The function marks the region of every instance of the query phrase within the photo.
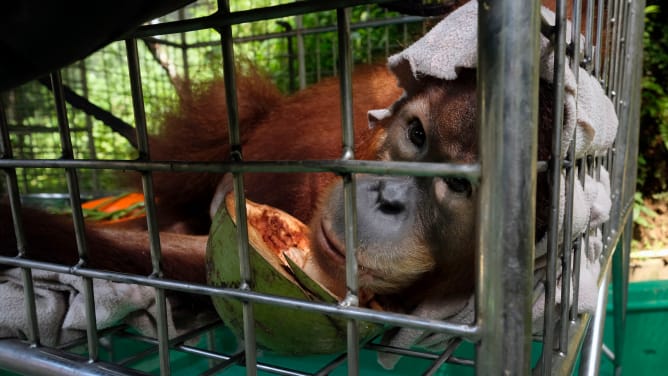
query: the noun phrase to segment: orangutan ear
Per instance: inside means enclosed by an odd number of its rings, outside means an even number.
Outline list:
[[[376,125],[376,124],[382,120],[391,116],[392,114],[390,110],[388,109],[375,109],[373,110],[369,110],[368,113],[368,124],[370,129],[373,129]]]

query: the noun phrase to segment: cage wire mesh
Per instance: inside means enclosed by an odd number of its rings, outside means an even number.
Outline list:
[[[208,322],[200,328],[168,339],[165,324],[165,292],[173,291],[219,294],[215,289],[142,276],[130,276],[83,268],[79,269],[2,257],[0,263],[23,267],[25,282],[29,281],[31,267],[79,275],[86,284],[97,278],[156,287],[159,329],[155,336],[145,336],[122,325],[88,330],[89,336],[51,347],[33,347],[5,342],[0,367],[12,370],[31,369],[26,365],[15,366],[23,360],[50,363],[49,355],[63,357],[65,366],[84,372],[118,371],[123,373],[200,374],[261,372],[290,375],[382,372],[375,363],[375,351],[397,352],[415,361],[395,372],[432,374],[445,371],[468,374],[477,366],[479,372],[503,368],[528,356],[538,374],[570,374],[582,346],[582,371],[595,375],[600,358],[600,332],[608,278],[615,273],[615,304],[623,313],[614,315],[618,329],[623,327],[624,288],[630,240],[629,214],[633,196],[639,93],[640,37],[642,33],[642,2],[587,0],[575,4],[574,23],[586,25],[584,47],[578,38],[567,41],[565,28],[551,30],[556,41],[562,38],[562,55],[571,57],[564,63],[582,67],[598,78],[613,101],[621,123],[614,151],[606,155],[589,155],[576,160],[572,151],[559,160],[544,163],[542,169],[561,171],[562,163],[567,169],[566,187],[571,193],[576,180],[585,185],[587,175],[599,180],[602,166],[610,171],[613,202],[609,223],[576,235],[572,248],[554,249],[548,254],[547,269],[563,268],[565,279],[547,272],[545,312],[551,312],[555,305],[555,286],[560,285],[564,294],[577,289],[579,257],[587,250],[587,238],[598,231],[603,233],[605,251],[602,258],[598,312],[582,316],[566,304],[545,319],[546,332],[533,337],[533,350],[509,359],[500,359],[501,350],[477,356],[478,364],[474,363],[473,347],[455,349],[462,341],[457,341],[444,352],[389,348],[371,342],[357,354],[305,357],[296,361],[259,352],[250,343],[241,348],[218,321]],[[176,103],[178,91],[191,83],[222,77],[224,53],[217,31],[187,23],[215,14],[220,4],[202,0],[151,22],[137,33],[137,40],[114,42],[93,55],[61,70],[74,159],[101,161],[132,160],[139,155],[128,134],[138,124],[132,100],[143,89],[142,103],[148,132],[159,132],[162,112]],[[349,75],[336,62],[348,58],[357,63],[383,62],[386,56],[403,49],[429,29],[434,20],[395,12],[371,4],[355,6],[350,11],[350,34],[341,33],[341,13],[334,10],[335,4],[312,7],[326,10],[285,15],[290,1],[233,1],[231,12],[248,15],[254,21],[231,25],[235,55],[243,71],[246,60],[277,74],[271,78],[284,93],[290,93],[330,75]],[[5,151],[2,168],[6,171],[5,190],[17,190],[25,200],[37,193],[57,193],[77,207],[81,201],[68,192],[66,175],[61,168],[45,168],[20,163],[31,160],[56,160],[63,155],[57,110],[50,81],[42,79],[2,93],[5,122],[0,125],[9,138],[13,158]],[[81,199],[121,191],[114,169],[96,168],[77,169]],[[378,312],[373,319],[446,331],[454,327],[423,321],[416,317],[398,318]],[[491,332],[484,327],[471,326],[468,340],[483,347],[499,334]],[[513,299],[492,294],[481,299],[483,310],[495,304],[505,307]],[[241,293],[236,297],[282,305],[295,303]],[[494,339],[514,351],[523,334]],[[349,37],[351,56],[343,56],[336,39],[342,35]],[[165,33],[153,32],[151,26],[171,25],[180,32]],[[126,63],[136,45],[139,66]],[[343,317],[360,319],[368,316],[353,309]],[[301,308],[330,313],[337,311],[307,304]],[[496,268],[499,277],[504,271],[496,265],[483,265],[484,275]],[[618,355],[623,350],[623,337],[612,346]],[[30,283],[26,283],[26,299],[33,299]],[[606,59],[592,45],[605,47]],[[136,81],[137,69],[141,68],[141,83]],[[620,358],[616,357],[613,364],[620,367]],[[564,210],[572,210],[572,200]],[[26,339],[32,338],[28,327]]]

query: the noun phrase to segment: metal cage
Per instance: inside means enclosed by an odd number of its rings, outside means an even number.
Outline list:
[[[343,125],[343,148],[340,160],[312,162],[265,162],[195,163],[167,161],[74,159],[59,71],[51,74],[62,145],[62,159],[14,159],[4,112],[0,112],[0,168],[4,173],[18,241],[16,257],[0,257],[1,264],[22,269],[28,323],[27,340],[0,339],[0,368],[23,374],[143,374],[134,368],[99,360],[101,343],[114,336],[131,336],[121,329],[97,330],[92,280],[101,279],[154,287],[158,306],[157,338],[139,338],[152,347],[137,355],[157,354],[160,374],[179,373],[173,357],[178,352],[209,360],[211,368],[203,374],[212,374],[235,365],[251,376],[261,371],[285,375],[327,374],[346,363],[347,375],[366,374],[360,363],[360,347],[355,319],[446,333],[462,338],[442,353],[368,345],[364,351],[389,351],[429,361],[429,366],[415,373],[436,374],[445,362],[474,367],[477,374],[530,374],[571,374],[579,357],[580,374],[597,375],[601,354],[622,353],[633,199],[637,156],[644,1],[584,0],[588,13],[573,12],[573,24],[585,26],[585,47],[577,37],[566,41],[566,1],[557,1],[557,26],[549,30],[556,42],[555,67],[563,66],[569,53],[573,67],[582,66],[597,77],[614,103],[621,125],[611,154],[574,160],[572,153],[545,163],[537,160],[530,150],[535,150],[536,132],[539,33],[541,25],[538,3],[501,0],[486,2],[479,15],[478,94],[481,142],[480,163],[466,166],[356,161],[352,153],[351,73],[352,67],[348,7],[382,1],[304,1],[230,13],[228,2],[220,0],[217,14],[199,19],[141,26],[125,41],[140,156],[149,154],[136,39],[203,28],[219,29],[230,122],[231,144],[240,144],[235,93],[235,57],[230,25],[336,8]],[[470,326],[355,307],[355,296],[336,306],[260,294],[247,289],[229,289],[185,283],[161,278],[160,262],[161,254],[152,189],[152,171],[188,171],[233,172],[236,200],[243,200],[242,174],[253,171],[296,172],[333,171],[343,175],[347,218],[346,248],[355,248],[354,175],[360,173],[441,176],[455,174],[480,181],[479,243],[476,288],[477,320]],[[603,165],[610,170],[613,204],[609,221],[603,228],[604,249],[596,314],[579,315],[566,305],[557,314],[546,308],[545,330],[541,336],[532,336],[531,317],[534,256],[533,222],[535,172],[546,168],[557,180],[563,166],[567,172],[566,189],[572,191],[575,180]],[[142,173],[154,268],[152,275],[128,275],[87,268],[78,177],[78,169],[136,170]],[[347,318],[347,352],[324,362],[314,372],[258,361],[253,322],[253,303],[292,307]],[[54,168],[66,173],[81,260],[78,265],[60,265],[21,258],[24,242],[16,168]],[[31,273],[34,268],[79,276],[85,285],[88,324],[84,355],[71,353],[67,348],[50,348],[40,344]],[[192,346],[185,341],[214,330],[211,326],[170,340],[166,322],[165,291],[239,298],[244,304],[245,347],[236,353]],[[574,272],[572,266],[582,251],[577,247],[560,250],[553,234],[548,253],[548,273],[544,283],[546,307],[555,307],[556,267],[562,263],[566,277]],[[601,343],[608,282],[613,279],[616,335],[613,352]],[[475,357],[468,359],[452,355],[461,341],[475,344]],[[355,258],[347,258],[347,282],[349,291],[357,291]],[[563,107],[563,75],[555,74],[555,108]],[[607,34],[607,59],[591,47],[602,44],[592,37]],[[249,256],[243,228],[239,232],[241,261]],[[242,277],[250,281],[248,265],[242,262]],[[621,356],[611,356],[617,370],[621,370]],[[558,211],[558,195],[552,194],[552,207]],[[578,287],[567,283],[561,288],[567,292]],[[574,0],[574,9],[583,9],[581,0]],[[554,219],[550,233],[557,233]],[[576,164],[581,175],[575,176]]]

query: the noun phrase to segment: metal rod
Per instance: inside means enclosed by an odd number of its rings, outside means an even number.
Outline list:
[[[439,370],[442,365],[449,359],[460,344],[461,340],[457,339],[453,341],[446,349],[429,368],[429,369],[424,372],[422,376],[431,376],[436,374]]]
[[[339,366],[346,360],[347,356],[346,354],[341,354],[335,358],[319,370],[313,374],[316,376],[326,376],[330,375],[331,372]]]
[[[97,159],[97,155],[93,130],[93,117],[86,113],[85,120],[85,124],[84,128],[88,139],[88,147],[89,157],[92,159]],[[81,60],[79,65],[80,69],[80,73],[82,92],[84,98],[89,98],[89,90],[87,76],[86,60]],[[100,191],[99,177],[96,171],[92,171],[91,177],[92,181],[92,189],[95,193],[99,193]],[[70,133],[72,133],[72,128],[70,125]]]
[[[180,40],[182,48],[181,49],[181,58],[183,66],[183,77],[186,81],[190,79],[190,68],[188,56],[188,52],[187,33],[180,33]],[[183,21],[185,18],[185,9],[181,8],[178,12],[178,17],[179,21]],[[158,42],[161,42],[163,40],[158,39]]]
[[[597,300],[596,310],[589,326],[584,340],[581,359],[582,359],[579,369],[579,376],[595,376],[599,375],[600,358],[600,352],[603,340],[603,331],[605,323],[608,293],[609,275],[609,270],[603,270],[603,282],[599,286]]]
[[[568,333],[569,337],[567,351],[562,353],[558,352],[555,353],[553,362],[550,367],[551,370],[546,373],[549,375],[572,375],[574,367],[586,333],[586,330],[591,319],[591,314],[585,313],[573,322],[569,322],[569,329]]]
[[[586,242],[589,236],[582,235],[578,235],[574,242],[572,260],[571,297],[570,304],[564,312],[562,312],[562,320],[569,321],[573,321],[578,316],[579,310],[579,297],[580,275],[583,247],[586,247]]]
[[[482,175],[480,188],[479,219],[479,264],[476,297],[477,324],[481,327],[481,341],[477,347],[477,375],[499,374],[526,375],[530,372],[531,334],[531,315],[534,260],[534,227],[535,209],[539,71],[539,4],[535,2],[521,3],[514,1],[495,0],[481,3],[478,15],[478,115],[480,121],[480,152]]]
[[[341,174],[352,173],[363,173],[381,175],[441,176],[455,176],[465,178],[474,182],[478,180],[480,168],[478,164],[459,164],[422,162],[418,164],[410,162],[343,160],[257,161],[188,162],[178,161],[152,161],[138,160],[134,161],[120,160],[85,160],[81,159],[73,160],[49,159],[0,159],[0,168],[65,168],[154,171],[163,172],[214,172],[218,173],[263,172],[333,172]]]
[[[410,315],[378,311],[359,307],[345,307],[312,302],[296,299],[287,298],[230,288],[218,288],[210,286],[160,278],[150,277],[86,268],[73,268],[69,266],[39,261],[0,256],[0,262],[9,266],[24,267],[74,275],[108,280],[114,282],[136,284],[194,294],[201,294],[215,296],[220,296],[258,303],[311,311],[344,318],[351,318],[361,321],[367,321],[451,334],[473,342],[479,339],[479,329],[475,326],[451,323],[439,320],[430,320]]]
[[[118,366],[114,364],[101,362],[90,362],[87,358],[64,351],[51,348],[32,346],[16,339],[1,339],[0,344],[0,364],[6,369],[18,374],[36,376],[52,376],[68,370],[67,374],[86,375],[107,375],[111,376],[124,375],[150,375],[139,371]]]
[[[352,94],[352,70],[353,62],[350,41],[350,9],[340,7],[337,11],[337,33],[340,79],[342,130],[343,137],[342,142],[343,149],[341,159],[354,160],[354,136]],[[358,245],[356,201],[356,187],[354,175],[346,173],[343,177],[344,215],[346,259],[346,279],[347,293],[342,305],[355,307],[359,305],[358,293],[357,266],[356,252]],[[359,340],[358,325],[355,320],[347,320],[347,355],[348,375],[359,375]]]
[[[621,98],[619,94],[622,92],[623,81],[621,80],[620,73],[622,70],[622,64],[625,51],[626,11],[628,9],[626,0],[616,0],[617,7],[616,22],[617,27],[615,41],[614,39],[615,49],[613,59],[614,59],[613,70],[610,78],[613,83],[615,94],[614,101],[617,106],[619,112],[619,105],[621,105]]]
[[[300,89],[304,89],[307,85],[306,72],[306,64],[305,51],[304,38],[303,17],[300,15],[295,17],[296,30],[297,52],[298,69],[299,87]]]
[[[222,52],[226,102],[227,106],[229,130],[230,155],[232,161],[242,161],[241,139],[239,128],[239,113],[236,92],[236,79],[234,50],[230,25],[226,24],[218,28],[221,38],[221,46]],[[252,279],[248,247],[248,238],[246,214],[246,204],[242,173],[233,173],[233,184],[235,203],[235,210],[237,218],[237,240],[240,266],[240,276],[241,280],[240,289],[250,291],[252,284]],[[249,301],[242,301],[242,310],[246,371],[250,375],[255,375],[257,371],[257,356],[255,338],[255,324],[253,306]],[[226,17],[231,15],[228,0],[218,0],[218,7],[220,14]]]
[[[596,52],[594,56],[594,73],[597,78],[602,82],[603,75],[601,69],[601,65],[602,55],[605,48],[603,40],[603,31],[604,33],[603,24],[605,23],[604,16],[604,0],[596,0],[597,8],[596,36]]]
[[[612,155],[613,159],[609,161],[612,198],[611,218],[604,234],[604,242],[612,251],[612,246],[616,246],[613,256],[608,253],[602,267],[607,277],[612,257],[613,267],[615,351],[614,361],[616,374],[621,373],[624,345],[624,324],[626,312],[626,291],[628,280],[628,256],[632,218],[630,214],[632,212],[637,162],[640,106],[640,91],[642,71],[642,41],[645,1],[624,2],[629,6],[623,16],[625,25],[621,36],[626,42],[619,53],[623,55],[621,67],[623,71],[621,84],[618,88],[619,82],[610,82],[612,90],[616,90],[618,95],[617,113],[619,117],[620,127]],[[585,374],[596,374],[597,359],[593,359],[589,364]],[[607,287],[608,278],[601,280],[601,288]],[[597,342],[595,351],[601,347]]]
[[[14,168],[8,168],[4,170],[6,178],[6,184],[16,243],[17,249],[17,257],[21,258],[26,255],[26,242],[21,211],[21,203],[16,172]],[[27,267],[21,267],[21,277],[24,290],[24,306],[26,313],[27,321],[26,334],[28,339],[32,345],[36,346],[40,344],[40,336],[36,308],[36,298],[35,296],[31,269]],[[8,130],[4,105],[0,100],[0,160],[9,159],[13,158],[13,154],[11,146],[11,142]]]
[[[571,303],[573,276],[573,253],[577,251],[574,247],[574,241],[579,242],[580,234],[572,234],[575,174],[575,165],[579,163],[575,159],[575,146],[577,142],[577,132],[574,130],[568,152],[567,159],[571,164],[566,170],[565,195],[566,201],[564,213],[562,261],[562,265],[561,314],[559,340],[559,351],[566,352],[568,348],[570,312],[571,309],[569,305]],[[576,84],[579,82],[579,73],[581,52],[581,35],[580,31],[581,27],[581,0],[574,0],[573,5],[573,18],[571,24],[571,38],[570,43],[573,49],[573,55],[570,62],[570,68],[573,73]],[[577,117],[577,100],[576,102],[575,116]],[[576,280],[580,276],[575,276]]]
[[[81,205],[81,197],[78,179],[77,169],[69,168],[65,170],[68,189],[76,242],[79,259],[77,267],[87,265],[88,259],[88,253],[85,232],[85,226],[83,216],[83,211]],[[74,159],[74,155],[66,109],[61,75],[59,70],[55,70],[51,75],[51,83],[53,91],[58,122],[59,132],[61,142],[62,158],[66,160],[70,160]],[[93,285],[91,278],[83,278],[84,295],[86,318],[89,359],[95,362],[98,358],[98,341],[95,304]]]
[[[629,263],[633,224],[632,218],[627,220],[624,233],[613,257],[612,273],[613,299],[614,344],[614,353],[618,355],[615,359],[614,363],[616,375],[622,375],[622,362],[624,350],[625,339],[626,309],[628,301],[628,267]]]
[[[585,36],[584,59],[585,69],[591,74],[593,67],[593,37],[594,32],[593,28],[594,14],[594,2],[597,0],[586,0],[585,32]]]
[[[405,356],[409,356],[415,358],[426,359],[436,361],[440,358],[440,355],[435,353],[420,351],[414,349],[410,349],[370,343],[365,346],[366,349]],[[468,359],[463,359],[455,356],[451,356],[446,362],[448,363],[472,367],[475,365],[475,361]]]
[[[554,341],[554,311],[556,288],[556,270],[558,251],[560,198],[561,192],[562,158],[561,146],[562,142],[562,130],[564,115],[564,77],[566,46],[566,5],[565,0],[556,1],[555,18],[555,40],[553,65],[554,73],[552,78],[554,103],[553,108],[553,133],[551,154],[552,158],[549,163],[550,183],[550,214],[548,220],[548,234],[546,275],[544,283],[545,298],[544,313],[544,333],[543,346],[540,365],[542,374],[546,375],[549,371],[552,361]]]
[[[150,159],[150,154],[141,80],[141,76],[136,39],[127,39],[126,48],[135,123],[137,134],[137,142],[140,161]],[[152,273],[151,277],[158,278],[162,276],[161,266],[162,262],[162,255],[154,196],[152,175],[150,171],[142,171],[141,175],[142,179],[143,192],[145,197],[145,209],[150,242],[150,248],[152,267]],[[156,291],[157,323],[156,323],[159,342],[159,361],[161,375],[166,376],[171,374],[168,340],[167,313],[165,291],[159,287]]]
[[[580,271],[581,269],[582,255],[583,251],[587,254],[589,247],[590,221],[588,218],[585,232],[576,237],[573,253],[573,273],[574,277],[572,281],[573,285],[572,290],[572,300],[568,319],[572,321],[578,316],[579,312]],[[590,160],[594,160],[589,156],[577,160],[578,172],[578,180],[586,190],[586,179],[589,169]]]

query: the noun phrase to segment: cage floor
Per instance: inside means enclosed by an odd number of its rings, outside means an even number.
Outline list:
[[[115,335],[111,339],[107,336],[101,341],[100,352],[100,360],[109,363],[120,363],[127,367],[155,375],[160,375],[159,360],[155,346],[135,339],[123,336]],[[188,354],[178,350],[172,350],[170,354],[171,368],[171,375],[193,375],[204,374],[227,375],[246,375],[246,368],[242,365],[234,365],[214,373],[209,373],[219,362],[200,356]],[[401,359],[394,370],[389,371],[382,368],[376,361],[376,351],[362,349],[360,355],[359,374],[372,376],[391,375],[416,375],[424,373],[432,364],[433,360],[405,357]],[[265,364],[304,373],[315,373],[335,359],[338,355],[326,355],[291,357],[272,354],[259,350],[258,355],[258,363]],[[202,336],[194,343],[187,343],[192,348],[207,348],[207,342],[210,346],[212,340],[215,351],[228,354],[233,354],[238,345],[232,334],[223,327],[212,330],[213,336]],[[445,364],[434,375],[473,375],[474,371],[472,367]],[[473,352],[473,345],[464,343],[454,354],[469,358]],[[338,365],[329,375],[340,376],[347,374],[347,365],[345,361]],[[0,376],[13,376],[17,374],[0,370]],[[275,375],[275,373],[260,370],[257,375]],[[146,354],[139,359],[133,359],[138,354]],[[83,355],[82,351],[72,351]]]
[[[668,280],[635,282],[629,285],[629,300],[625,335],[626,337],[623,359],[624,368],[633,370],[635,376],[662,374],[668,367],[668,285]],[[115,336],[113,340],[105,342],[101,352],[100,359],[109,362],[123,362],[138,354],[148,350],[148,355],[138,360],[127,362],[126,366],[152,374],[159,374],[159,364],[157,354],[149,349],[153,346],[134,339]],[[416,375],[422,373],[431,366],[431,360],[404,357],[393,371],[386,371],[377,364],[375,351],[363,349],[360,355],[360,374],[373,376],[388,375]],[[261,351],[258,355],[259,362],[307,373],[314,373],[334,359],[337,355],[290,357],[280,356]],[[174,349],[170,355],[173,375],[195,375],[205,373],[216,364],[204,357],[191,355]],[[213,330],[214,348],[218,351],[229,354],[234,352],[238,345],[232,335],[224,327]],[[462,376],[475,374],[474,369],[470,367],[447,364],[439,369],[436,375],[451,375]],[[604,342],[611,348],[614,339],[612,303],[608,305]],[[612,362],[604,356],[601,363],[600,376],[614,375]],[[215,374],[220,375],[245,375],[245,367],[235,365]],[[473,345],[465,343],[454,354],[469,359],[473,352]],[[348,372],[344,361],[329,374],[336,376],[344,375]],[[203,335],[196,343],[189,344],[194,347],[205,348],[209,340]],[[0,376],[11,376],[16,375],[0,369]],[[260,371],[258,375],[270,375],[274,373]]]

